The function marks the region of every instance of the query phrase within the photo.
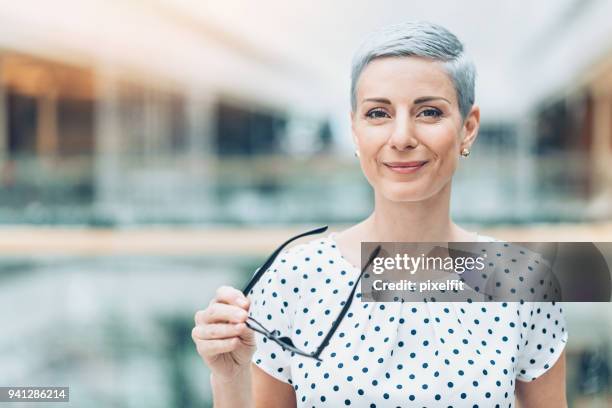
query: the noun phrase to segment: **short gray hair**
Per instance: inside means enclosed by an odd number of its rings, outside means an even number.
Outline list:
[[[354,113],[356,109],[356,85],[363,70],[373,60],[386,57],[403,57],[412,56],[428,58],[442,62],[455,87],[460,111],[464,120],[475,102],[475,82],[476,72],[475,65],[465,53],[463,44],[455,35],[440,25],[422,21],[411,21],[382,28],[370,34],[354,54],[351,73],[351,108]]]

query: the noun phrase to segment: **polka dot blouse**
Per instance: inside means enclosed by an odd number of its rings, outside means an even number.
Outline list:
[[[257,348],[252,361],[268,374],[293,386],[299,407],[340,406],[371,407],[511,407],[515,405],[515,380],[532,381],[552,367],[564,349],[568,337],[562,304],[553,302],[484,302],[480,301],[454,302],[362,302],[358,286],[351,308],[321,356],[322,362],[283,351],[280,346],[256,333]],[[249,313],[271,330],[279,330],[282,336],[289,336],[296,346],[307,351],[314,351],[331,327],[360,272],[341,255],[332,235],[296,245],[283,251],[251,292],[252,305]],[[480,241],[498,241],[489,237],[479,236]]]

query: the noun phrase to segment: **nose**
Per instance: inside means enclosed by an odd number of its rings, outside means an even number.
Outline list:
[[[408,113],[398,112],[396,118],[393,128],[393,132],[388,140],[388,144],[393,148],[402,151],[414,148],[420,143],[415,136],[414,127],[412,121],[410,121]]]

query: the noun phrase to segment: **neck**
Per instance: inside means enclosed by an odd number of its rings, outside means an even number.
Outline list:
[[[375,208],[372,214],[364,221],[363,226],[368,237],[373,241],[414,242],[436,242],[455,241],[466,238],[466,233],[453,223],[450,217],[450,201],[451,183],[449,182],[439,192],[424,200],[413,202],[403,202],[391,201],[379,194],[375,193]]]

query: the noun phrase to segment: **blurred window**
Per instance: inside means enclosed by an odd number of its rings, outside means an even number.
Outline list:
[[[279,113],[259,111],[221,101],[217,108],[217,129],[215,141],[218,155],[243,155],[272,154],[280,152],[280,144],[286,125],[286,118]]]
[[[7,94],[8,127],[8,151],[11,156],[30,155],[35,154],[36,150],[37,120],[37,103],[36,98],[11,91]]]

